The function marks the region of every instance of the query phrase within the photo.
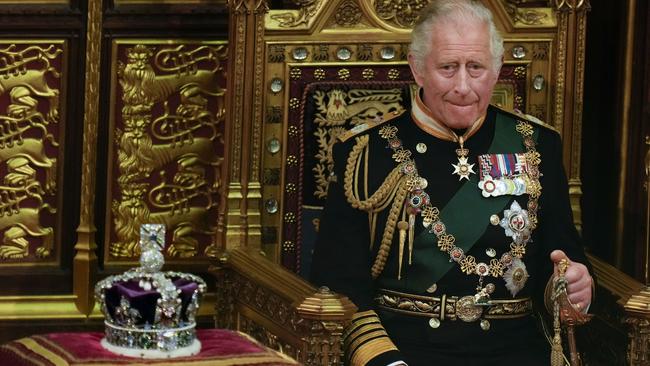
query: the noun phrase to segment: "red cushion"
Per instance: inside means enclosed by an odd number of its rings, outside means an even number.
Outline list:
[[[290,365],[299,365],[296,361],[264,346],[243,333],[221,329],[204,329],[197,331],[197,336],[202,345],[201,352],[195,356],[170,359],[154,360],[137,359],[116,355],[104,349],[100,344],[103,334],[99,332],[67,333],[55,333],[33,336],[12,341],[0,347],[0,365],[26,366],[47,365],[59,365],[64,366],[71,365],[149,365],[172,366],[176,365],[201,366],[240,365],[273,365],[277,366]]]

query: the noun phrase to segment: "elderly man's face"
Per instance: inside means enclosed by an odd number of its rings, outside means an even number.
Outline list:
[[[486,112],[492,92],[498,77],[498,71],[494,70],[489,44],[489,32],[486,24],[469,22],[459,23],[449,21],[433,26],[432,43],[429,52],[418,68],[413,55],[409,54],[409,62],[417,84],[423,88],[423,101],[433,114],[435,119],[451,128],[467,128]]]

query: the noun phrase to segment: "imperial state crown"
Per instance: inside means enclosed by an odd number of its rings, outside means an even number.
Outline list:
[[[95,288],[95,297],[105,317],[105,336],[101,342],[103,347],[117,354],[134,357],[149,358],[167,358],[194,355],[200,351],[201,345],[195,334],[195,318],[199,305],[201,295],[205,292],[206,284],[200,277],[191,274],[178,272],[161,272],[164,262],[163,250],[165,238],[165,226],[158,224],[143,224],[140,230],[140,267],[131,269],[122,274],[110,276],[98,282]]]

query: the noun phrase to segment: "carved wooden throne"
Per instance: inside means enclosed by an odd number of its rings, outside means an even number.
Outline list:
[[[226,239],[223,253],[213,267],[218,287],[217,326],[241,329],[309,365],[340,364],[340,335],[356,308],[348,299],[312,286],[300,276],[308,273],[312,248],[332,166],[331,147],[338,134],[381,113],[409,108],[412,79],[406,62],[410,29],[424,1],[332,0],[295,1],[301,5],[297,10],[272,10],[261,0],[239,0],[229,2],[231,14],[228,140],[232,143],[228,158],[229,183],[225,213],[221,216],[220,227]],[[584,23],[589,1],[579,3],[517,0],[486,0],[505,39],[505,64],[492,101],[507,108],[517,108],[554,126],[563,136],[575,217],[580,224],[579,140],[581,125],[581,105],[584,37]]]

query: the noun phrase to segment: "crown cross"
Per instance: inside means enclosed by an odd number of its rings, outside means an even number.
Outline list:
[[[164,258],[162,251],[165,245],[165,226],[161,224],[142,224],[140,230],[140,241],[141,253],[140,260],[141,268],[146,272],[154,273],[161,270],[164,263]]]
[[[162,251],[165,246],[165,226],[161,224],[142,224],[140,230],[140,244],[142,252],[149,250],[153,250]]]

